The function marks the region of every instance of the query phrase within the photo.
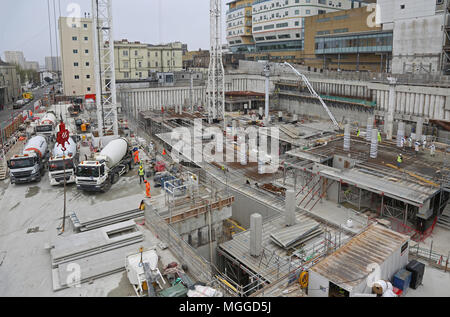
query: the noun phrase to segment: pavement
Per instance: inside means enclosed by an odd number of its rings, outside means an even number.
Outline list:
[[[13,109],[13,105],[12,104],[6,105],[4,110],[0,111],[0,129],[4,128],[5,127],[9,124],[11,123],[13,117],[21,113],[25,110],[33,110],[33,106],[35,102],[43,97],[47,88],[40,88],[32,92],[35,99],[25,105],[20,109]]]
[[[450,271],[446,272],[430,266],[426,265],[422,284],[416,289],[409,288],[404,297],[450,297]]]
[[[40,182],[20,185],[11,185],[8,178],[0,183],[0,296],[135,296],[134,292],[123,272],[115,274],[87,283],[82,284],[80,288],[70,288],[53,293],[50,252],[46,248],[59,233],[58,227],[62,225],[64,186],[50,186],[47,172]],[[111,190],[103,194],[94,194],[77,191],[75,184],[68,184],[67,189],[67,214],[78,207],[96,204],[102,202],[138,194],[142,194],[142,199],[145,199],[145,186],[139,184],[137,170],[133,169],[112,186]],[[145,233],[144,247],[152,247],[158,241],[145,226],[141,220],[137,227]],[[75,234],[72,229],[70,220],[66,218],[66,230],[63,236]],[[168,254],[164,256],[162,261],[166,264],[176,260]],[[152,195],[158,195],[160,190],[152,186]]]

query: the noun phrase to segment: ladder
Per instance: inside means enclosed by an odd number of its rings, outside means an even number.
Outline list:
[[[6,160],[4,159],[3,158],[0,162],[0,180],[2,180],[6,179],[7,173],[8,168],[7,167]]]

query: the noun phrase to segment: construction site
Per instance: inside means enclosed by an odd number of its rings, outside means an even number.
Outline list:
[[[195,87],[187,82],[168,87],[141,88],[130,85],[116,85],[114,75],[111,0],[92,0],[96,42],[96,96],[82,100],[75,115],[76,103],[63,100],[36,104],[34,115],[19,119],[23,122],[12,135],[2,157],[0,177],[0,296],[206,297],[448,297],[450,293],[450,85],[444,81],[415,82],[416,77],[370,76],[363,73],[315,72],[304,66],[273,62],[240,60],[237,69],[224,69],[221,39],[221,1],[210,0],[211,39],[210,44],[210,63],[205,82]],[[66,127],[70,137],[65,142],[60,140]],[[69,155],[68,150],[72,141],[76,145]],[[62,156],[57,154],[58,145],[63,147]]]

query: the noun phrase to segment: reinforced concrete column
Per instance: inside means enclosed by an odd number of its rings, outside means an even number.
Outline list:
[[[397,100],[396,96],[395,85],[390,85],[388,95],[389,93],[388,111],[387,120],[386,119],[385,122],[385,132],[387,136],[387,140],[392,140],[394,112],[396,107],[396,100]]]
[[[421,116],[425,115],[424,114],[424,108],[425,96],[424,94],[420,94],[419,101],[419,109],[418,114]]]
[[[411,99],[411,93],[406,93],[405,113],[407,114],[411,114],[411,103],[410,105]]]
[[[420,143],[422,139],[423,124],[424,120],[423,117],[420,117],[416,125],[416,141],[417,139]]]
[[[419,109],[420,107],[420,94],[413,94],[415,95],[414,112],[415,115],[420,115]]]
[[[424,102],[424,114],[422,115],[426,116],[429,116],[430,100],[430,95],[426,94],[428,95],[425,95]]]
[[[436,97],[434,94],[430,96],[430,102],[429,113],[429,117],[430,119],[434,119],[435,111]]]

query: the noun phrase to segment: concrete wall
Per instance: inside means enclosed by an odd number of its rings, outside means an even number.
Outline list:
[[[162,106],[166,108],[172,108],[176,105],[188,105],[190,98],[190,89],[188,85],[187,87],[154,88],[142,89],[122,89],[118,91],[118,101],[122,104],[124,108],[129,109],[136,113],[142,111],[161,109]],[[206,105],[206,86],[198,86],[193,88],[193,98],[195,106]]]
[[[428,73],[426,72],[436,73],[440,72],[440,56],[442,51],[443,41],[443,34],[442,29],[444,20],[442,14],[439,15],[420,18],[414,18],[396,21],[394,27],[392,70],[392,74],[415,73]]]
[[[318,78],[312,76],[309,80],[316,91],[322,95],[342,96],[376,101],[375,114],[383,116],[392,108],[395,120],[403,120],[416,122],[420,118],[424,118],[426,123],[428,119],[450,120],[450,90],[446,88],[412,85],[396,85],[394,89],[394,103],[390,105],[390,85],[371,82]],[[264,76],[235,74],[227,76],[227,90],[232,91],[249,90],[264,93]],[[328,118],[327,114],[320,105],[298,100],[291,100],[280,98],[280,109],[299,114],[307,114]],[[328,105],[338,121],[349,117],[360,121],[364,127],[369,111],[363,108],[357,111]],[[299,80],[299,77],[285,76],[271,78],[271,93],[274,93],[275,82],[280,79],[287,80]]]
[[[232,207],[232,218],[242,225],[246,229],[250,227],[250,216],[254,213],[259,213],[263,218],[263,222],[269,218],[280,214],[277,209],[265,205],[253,198],[236,191],[230,189],[230,193],[235,197],[235,201]]]

